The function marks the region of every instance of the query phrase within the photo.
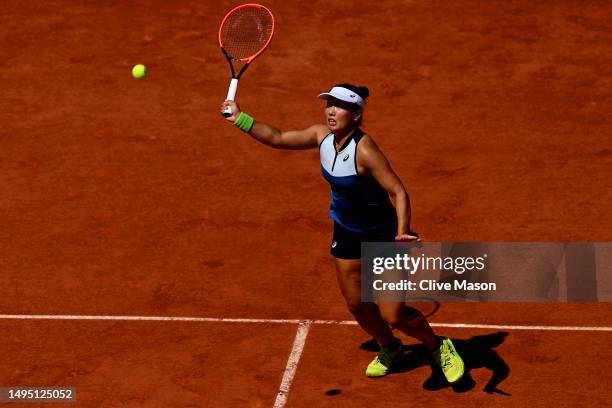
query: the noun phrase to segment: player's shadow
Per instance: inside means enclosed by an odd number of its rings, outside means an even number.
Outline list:
[[[503,343],[508,333],[504,332],[499,332],[491,334],[476,336],[466,340],[452,339],[456,349],[463,359],[465,364],[465,374],[459,382],[451,385],[446,380],[440,369],[434,364],[430,353],[422,344],[405,346],[406,351],[403,358],[398,364],[395,373],[404,373],[423,366],[430,366],[432,370],[430,377],[424,382],[423,386],[426,390],[435,391],[443,389],[450,386],[456,392],[465,392],[474,388],[476,384],[470,374],[471,369],[486,368],[491,371],[492,375],[483,390],[488,393],[495,393],[507,396],[512,395],[499,389],[498,385],[509,376],[510,368],[494,349]],[[374,339],[362,344],[361,348],[371,351],[378,351],[378,346]]]

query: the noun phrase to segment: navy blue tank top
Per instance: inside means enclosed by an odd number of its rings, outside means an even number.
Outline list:
[[[396,222],[396,212],[387,193],[374,178],[361,176],[357,170],[357,148],[358,144],[365,134],[358,128],[339,150],[336,150],[333,133],[328,134],[322,141],[319,147],[322,172],[324,177],[331,184],[331,198],[330,215],[332,219],[343,227],[354,232],[361,232],[391,225]]]

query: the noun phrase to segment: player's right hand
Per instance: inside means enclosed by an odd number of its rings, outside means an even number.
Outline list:
[[[236,102],[232,101],[224,101],[221,107],[220,112],[223,116],[224,111],[229,107],[230,107],[232,111],[232,115],[226,118],[228,121],[232,122],[232,123],[236,121],[241,112],[239,105]]]
[[[397,242],[421,242],[421,238],[419,236],[407,234],[396,235],[395,240]]]

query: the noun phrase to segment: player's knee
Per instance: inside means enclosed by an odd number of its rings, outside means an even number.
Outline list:
[[[409,306],[407,306],[403,308],[404,319],[410,322],[418,322],[424,319],[424,316],[419,310]]]
[[[401,325],[404,319],[403,313],[399,310],[392,310],[388,311],[385,311],[381,313],[381,315],[383,319],[387,324],[393,328],[399,328]]]
[[[358,316],[362,315],[366,313],[366,307],[364,303],[359,299],[354,299],[356,300],[347,300],[347,305],[348,309],[354,316]]]
[[[424,321],[424,316],[420,311],[411,307],[398,307],[396,308],[383,308],[381,311],[381,316],[386,323],[393,328],[398,329],[403,329],[420,327]]]

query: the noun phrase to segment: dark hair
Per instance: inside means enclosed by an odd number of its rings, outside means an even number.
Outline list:
[[[369,89],[364,86],[357,86],[353,84],[347,83],[342,83],[334,85],[336,87],[341,87],[346,88],[354,92],[360,96],[365,102],[369,95]],[[363,112],[357,123],[357,126],[361,126],[363,119]],[[355,110],[362,110],[364,109],[357,105]]]
[[[363,86],[358,86],[348,83],[343,83],[334,85],[336,87],[341,87],[349,89],[354,92],[358,94],[364,101],[368,98],[369,94],[369,90],[367,87]]]

